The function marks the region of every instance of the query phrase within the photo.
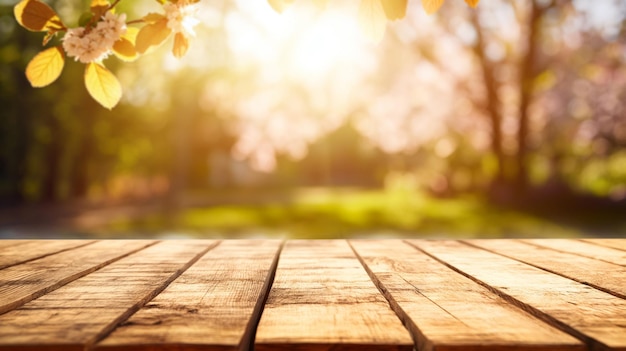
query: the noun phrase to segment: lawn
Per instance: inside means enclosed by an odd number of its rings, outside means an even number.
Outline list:
[[[314,188],[291,191],[275,196],[264,196],[259,200],[259,194],[249,191],[249,198],[255,201],[238,201],[225,205],[213,204],[205,206],[187,207],[177,211],[161,211],[134,218],[117,219],[102,229],[109,235],[113,233],[132,233],[136,235],[175,237],[179,236],[202,237],[257,237],[313,238],[364,237],[491,237],[575,237],[584,235],[580,230],[564,226],[518,211],[494,207],[477,196],[464,196],[453,198],[436,198],[412,189],[348,189]]]

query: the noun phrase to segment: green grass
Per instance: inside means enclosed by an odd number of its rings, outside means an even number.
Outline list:
[[[579,230],[564,227],[520,212],[493,207],[477,197],[467,196],[450,199],[433,198],[417,191],[404,189],[390,190],[324,189],[303,189],[272,198],[235,205],[222,205],[182,209],[177,214],[154,213],[142,217],[115,221],[105,228],[105,232],[139,232],[157,236],[163,233],[182,233],[186,236],[201,237],[245,237],[252,236],[300,238],[377,237],[477,237],[573,237],[583,235]],[[252,192],[249,199],[254,199],[256,195]]]

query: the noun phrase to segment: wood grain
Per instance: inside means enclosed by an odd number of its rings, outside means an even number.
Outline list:
[[[421,241],[413,240],[402,242],[398,240],[351,241],[354,251],[345,240],[313,241],[288,241],[278,260],[280,242],[261,240],[225,241],[213,248],[215,241],[98,241],[79,247],[68,241],[0,240],[0,264],[10,265],[0,271],[0,350],[24,351],[43,350],[249,350],[254,340],[255,326],[259,324],[255,346],[261,350],[411,350],[411,334],[420,350],[571,350],[586,347],[590,350],[626,350],[626,301],[623,297],[626,239]],[[275,284],[269,289],[273,271],[277,272]],[[610,294],[579,282],[596,285]],[[264,314],[259,315],[269,293]],[[411,332],[403,328],[397,314]],[[583,345],[566,332],[588,344]]]
[[[268,277],[276,260],[281,242],[276,240],[239,240],[224,242],[207,254],[183,274],[158,296],[96,346],[98,350],[161,350],[165,349],[204,350],[247,350],[250,345],[263,302],[263,294],[270,290]]]
[[[622,238],[624,239],[581,239],[582,241],[590,243],[597,245],[603,246],[620,250],[625,251],[626,251],[626,238]]]
[[[409,240],[410,243],[502,296],[510,302],[523,309],[584,341],[591,349],[616,350],[626,350],[626,301],[615,296],[563,277],[512,259],[455,241],[431,241]]]
[[[4,250],[5,248],[12,247],[32,242],[34,240],[20,239],[1,239],[0,242],[0,250]]]
[[[580,341],[529,315],[470,279],[456,272],[425,254],[399,240],[361,240],[349,241],[368,269],[371,276],[390,301],[396,313],[403,317],[404,322],[412,333],[420,351],[485,350],[563,350],[583,350],[584,346]]]
[[[565,239],[526,239],[521,241],[538,246],[555,250],[574,254],[624,266],[626,266],[626,251],[622,251],[617,249],[591,244],[592,243],[577,240]]]
[[[26,262],[61,252],[81,247],[95,242],[96,241],[84,240],[35,240],[2,248],[0,256],[0,269]]]
[[[60,287],[72,281],[88,274],[108,264],[125,256],[155,243],[155,241],[135,240],[112,240],[98,242],[87,246],[75,251],[73,250],[64,252],[0,270],[0,314],[7,312]]]
[[[181,241],[162,242],[121,259],[97,271],[70,283],[19,308],[0,316],[0,350],[25,350],[60,349],[69,351],[86,349],[155,296],[217,242],[210,241]]]
[[[273,350],[412,350],[412,341],[409,334],[389,306],[386,300],[378,291],[345,240],[308,241],[287,241],[282,252],[271,291],[258,327],[255,347],[258,351]]]
[[[579,282],[590,285],[622,298],[626,300],[626,267],[570,253],[566,253],[513,240],[470,240],[468,243],[532,265]]]

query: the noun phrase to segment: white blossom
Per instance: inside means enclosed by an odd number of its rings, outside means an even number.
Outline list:
[[[88,30],[84,27],[80,27],[68,29],[63,39],[63,47],[69,57],[73,57],[82,63],[88,63],[105,59],[111,52],[113,46],[127,30],[126,23],[126,14],[116,15],[111,12],[107,12],[95,26]]]
[[[186,37],[195,36],[195,32],[193,28],[201,21],[194,17],[197,11],[196,5],[191,4],[181,3],[179,2],[178,4],[168,3],[164,5],[165,14],[167,18],[167,26],[174,34],[181,33]]]

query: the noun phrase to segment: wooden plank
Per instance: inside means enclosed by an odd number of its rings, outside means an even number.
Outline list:
[[[270,275],[276,267],[281,242],[276,240],[234,240],[223,242],[207,254],[183,274],[164,291],[96,346],[97,350],[154,350],[158,349],[203,350],[247,350],[253,337],[252,333],[258,321],[265,296],[269,290]]]
[[[524,239],[523,242],[529,243],[534,245],[564,252],[566,252],[607,262],[624,266],[626,266],[626,251],[622,251],[617,249],[591,244],[591,243],[578,240],[566,239]]]
[[[380,294],[345,240],[306,241],[298,240],[287,242],[281,254],[274,282],[258,327],[255,347],[256,351],[274,350],[412,350],[412,341],[408,332],[391,309],[384,297]]]
[[[7,312],[62,286],[72,281],[90,273],[116,260],[155,243],[155,241],[131,240],[108,240],[95,243],[79,249],[64,252],[0,270],[0,314]]]
[[[9,247],[13,247],[31,242],[33,240],[17,239],[0,239],[0,250],[4,250],[4,249]]]
[[[603,246],[620,250],[625,251],[626,251],[626,239],[581,239],[582,241],[590,243],[597,245]]]
[[[96,242],[92,240],[33,240],[23,243],[3,248],[0,257],[0,269],[26,262],[61,252],[81,247]]]
[[[97,340],[107,334],[161,291],[216,243],[211,241],[189,241],[182,240],[162,242],[121,259],[99,270],[70,283],[17,309],[0,316],[0,350],[64,350],[68,351],[89,349]]]
[[[563,277],[512,259],[455,241],[431,241],[409,240],[410,243],[485,286],[519,307],[582,340],[595,350],[626,350],[626,301],[615,296]]]
[[[573,254],[536,246],[527,243],[511,240],[469,240],[468,243],[511,258],[530,264],[537,267],[582,283],[588,284],[626,300],[626,267]]]
[[[389,300],[397,314],[401,316],[421,351],[486,350],[585,350],[584,345],[580,341],[529,315],[470,279],[456,272],[434,259],[399,240],[349,241],[369,271],[370,275]]]

